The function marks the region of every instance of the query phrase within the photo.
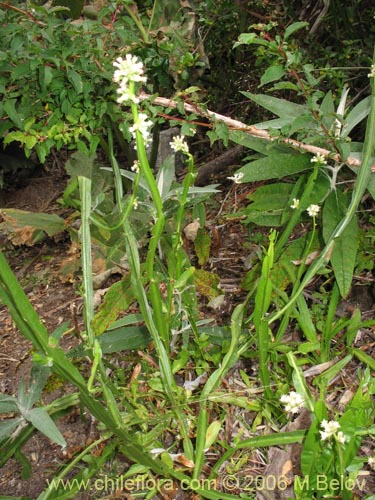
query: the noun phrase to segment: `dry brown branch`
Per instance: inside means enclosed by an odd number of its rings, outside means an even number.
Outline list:
[[[205,110],[185,101],[184,106],[185,111],[194,113],[211,120],[225,123],[229,129],[236,130],[241,130],[254,137],[260,138],[269,141],[277,140],[269,134],[266,130],[256,128],[256,127],[247,125],[241,122],[209,110]],[[283,138],[280,142],[290,145],[294,148],[308,152],[315,155],[319,153],[325,157],[338,162],[343,162],[341,156],[326,149],[314,146],[289,138]],[[176,109],[179,103],[171,99],[160,97],[155,97],[152,102],[163,107]],[[347,164],[352,167],[359,167],[361,164],[361,160],[352,157],[348,157],[345,162]],[[139,96],[142,101],[148,99],[152,96],[143,92]],[[371,170],[375,171],[374,165]]]

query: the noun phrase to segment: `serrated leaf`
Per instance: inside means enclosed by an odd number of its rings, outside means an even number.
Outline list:
[[[253,182],[261,180],[281,178],[311,168],[310,156],[302,154],[271,153],[269,156],[260,159],[247,164],[237,171],[239,173],[243,173],[242,183],[247,182]]]
[[[260,87],[261,87],[269,83],[279,80],[284,76],[286,72],[283,67],[279,65],[274,65],[276,66],[272,66],[268,67],[264,74],[263,74],[261,78]]]
[[[342,297],[346,297],[350,290],[352,281],[353,275],[359,243],[359,231],[357,218],[355,215],[346,228],[336,240],[330,258],[336,280]],[[346,199],[342,192],[337,190],[328,197],[323,208],[323,239],[327,242],[333,231],[344,216],[347,208]]]
[[[52,441],[57,444],[63,447],[67,446],[64,438],[56,426],[54,422],[48,414],[43,408],[34,408],[28,412],[27,416],[27,420],[31,422],[34,427],[46,436]]]

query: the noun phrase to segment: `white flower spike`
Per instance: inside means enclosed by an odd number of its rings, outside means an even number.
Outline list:
[[[369,77],[367,78],[371,78],[375,77],[375,64],[372,64],[370,68],[370,72],[367,76]]]
[[[285,395],[281,396],[280,400],[285,406],[285,411],[289,413],[289,412],[294,414],[299,412],[302,407],[304,407],[304,400],[302,396],[294,391],[292,391],[287,395]]]
[[[313,204],[307,208],[307,212],[310,217],[316,217],[318,214],[320,210],[320,209],[319,205]]]

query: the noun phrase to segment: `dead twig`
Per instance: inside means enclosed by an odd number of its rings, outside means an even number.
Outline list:
[[[269,141],[273,141],[278,140],[283,143],[291,146],[295,148],[315,155],[319,154],[327,158],[337,162],[342,162],[352,167],[360,167],[361,160],[349,156],[344,162],[340,155],[332,152],[327,149],[311,145],[289,138],[276,138],[271,136],[266,130],[244,124],[244,123],[212,111],[203,109],[190,103],[184,102],[183,105],[185,111],[197,114],[210,120],[224,123],[232,130],[240,130],[252,136]],[[160,97],[155,97],[152,102],[157,105],[168,108],[176,109],[180,103],[168,98]],[[140,100],[145,100],[153,97],[147,93],[141,92],[139,96]],[[375,172],[375,164],[371,169]]]

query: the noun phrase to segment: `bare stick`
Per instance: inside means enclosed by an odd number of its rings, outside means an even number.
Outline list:
[[[183,102],[184,111],[195,113],[208,119],[225,123],[229,129],[236,130],[241,130],[254,137],[260,138],[269,141],[273,141],[277,139],[271,136],[267,131],[256,127],[247,125],[241,122],[209,110],[205,110],[187,102]],[[314,146],[289,138],[283,138],[281,142],[292,146],[297,149],[305,151],[315,155],[318,154],[322,155],[337,162],[343,162],[343,160],[339,154],[336,154],[326,149]],[[175,109],[178,108],[179,103],[171,99],[160,97],[155,97],[152,102],[158,105]],[[361,160],[352,157],[348,157],[345,162],[347,165],[354,167],[359,167],[361,164]],[[141,91],[139,97],[142,101],[151,98],[152,96]],[[375,171],[375,166],[372,166],[372,170]]]

